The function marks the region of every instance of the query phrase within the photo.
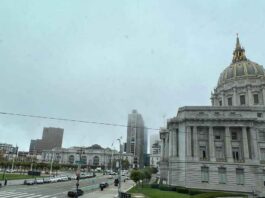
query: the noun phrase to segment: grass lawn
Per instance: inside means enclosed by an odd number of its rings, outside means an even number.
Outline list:
[[[23,174],[6,173],[5,176],[7,180],[13,180],[22,179],[26,179],[35,178],[35,176],[31,176]],[[3,180],[3,174],[4,173],[0,174],[0,181]],[[36,177],[39,178],[39,176]]]
[[[128,192],[131,193],[139,193],[143,194],[148,198],[189,198],[189,195],[177,193],[177,192],[164,191],[158,190],[160,189],[155,189],[147,187],[143,188],[139,187],[138,188],[134,187]]]
[[[238,197],[242,197],[247,198],[247,195],[237,194],[225,192],[206,192],[199,194],[189,196],[188,194],[184,194],[173,191],[163,191],[159,189],[156,189],[148,187],[140,188],[142,187],[135,188],[137,187],[133,187],[129,192],[130,193],[135,194],[139,193],[145,195],[146,198],[206,198],[225,197],[231,197],[235,196]]]

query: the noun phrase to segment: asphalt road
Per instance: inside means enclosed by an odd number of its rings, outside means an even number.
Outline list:
[[[67,197],[67,192],[70,190],[76,189],[76,180],[72,180],[70,181],[62,182],[45,184],[41,184],[37,185],[37,184],[30,186],[25,185],[13,186],[8,186],[1,188],[0,189],[0,197],[3,198],[58,198]],[[99,188],[99,184],[100,182],[104,182],[113,183],[114,179],[110,179],[106,178],[109,176],[99,176],[95,178],[93,178],[80,180],[79,184],[80,182],[79,188],[82,188],[85,192],[86,193],[92,190],[92,189]]]

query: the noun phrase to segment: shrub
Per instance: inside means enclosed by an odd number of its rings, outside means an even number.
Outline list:
[[[159,184],[155,183],[154,183],[150,185],[150,187],[155,189],[159,189]]]
[[[159,185],[159,189],[163,191],[176,191],[176,187],[171,186],[167,185]]]
[[[198,195],[194,196],[194,198],[208,198],[223,197],[246,197],[246,195],[240,194],[231,193],[223,192],[209,192],[205,193],[202,193]]]

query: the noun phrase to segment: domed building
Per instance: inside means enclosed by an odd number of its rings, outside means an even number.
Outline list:
[[[238,36],[235,49],[233,53],[232,63],[221,73],[216,87],[211,95],[212,106],[185,106],[178,109],[177,116],[168,120],[166,128],[161,128],[160,133],[160,138],[162,142],[160,168],[161,182],[174,186],[180,186],[189,188],[218,190],[242,192],[265,196],[265,110],[265,76],[264,68],[260,65],[247,59],[245,53],[245,49],[241,46]]]
[[[211,97],[213,106],[246,106],[261,105],[265,105],[265,75],[264,68],[260,65],[247,59],[246,57],[244,48],[241,47],[240,42],[237,36],[236,47],[233,53],[233,58],[232,62],[221,74],[219,78],[217,86],[214,90]]]

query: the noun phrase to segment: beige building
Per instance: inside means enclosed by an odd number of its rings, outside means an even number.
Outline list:
[[[96,144],[89,147],[80,147],[60,148],[56,148],[49,150],[43,150],[42,153],[42,162],[49,162],[54,161],[55,163],[64,164],[77,164],[81,161],[82,164],[91,167],[105,167],[109,169],[111,168],[111,164],[113,164],[114,160],[116,160],[120,159],[120,154],[119,152],[115,150],[111,150],[110,148],[104,148],[99,145]],[[133,155],[131,154],[122,153],[121,156],[123,160],[128,160],[129,164],[129,166],[132,166],[133,162]],[[80,158],[81,155],[81,160]]]
[[[265,91],[265,84],[264,67],[247,59],[245,55],[245,50],[241,47],[238,37],[234,51],[232,63],[221,73],[218,83],[211,96],[212,106],[187,106],[179,108],[177,116],[167,121],[167,129],[160,129],[160,137],[162,142],[160,167],[161,181],[170,185],[177,186],[182,186],[190,188],[209,189],[255,193],[261,196],[265,196]]]

